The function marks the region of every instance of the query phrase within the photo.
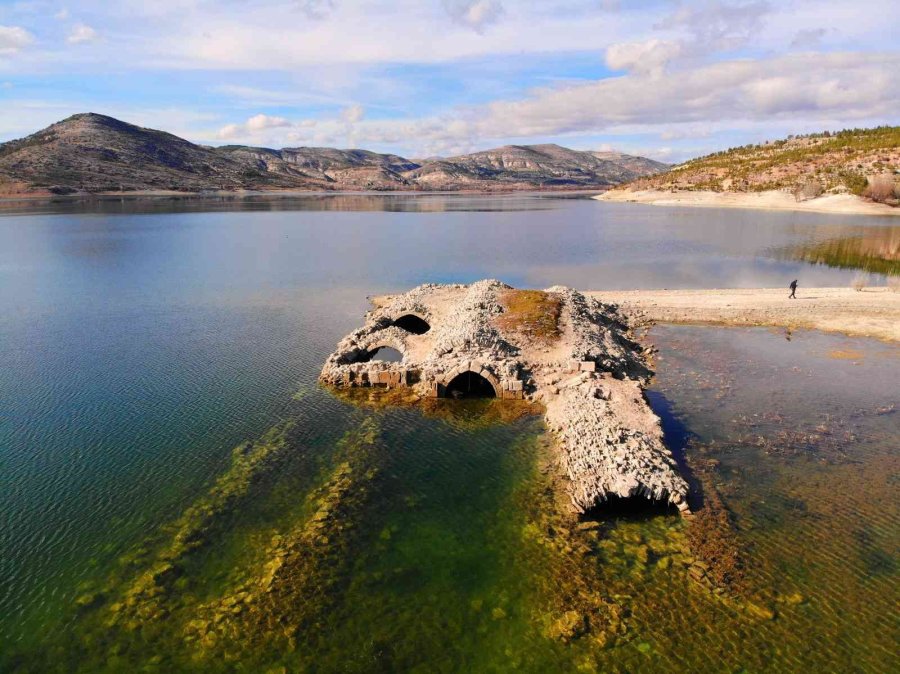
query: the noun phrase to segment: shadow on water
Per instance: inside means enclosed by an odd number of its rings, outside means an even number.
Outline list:
[[[603,503],[587,511],[583,516],[584,521],[597,521],[603,523],[610,523],[623,521],[638,522],[648,521],[662,515],[678,515],[678,510],[672,504],[663,501],[648,499],[642,496],[624,497],[612,496]]]
[[[678,467],[680,473],[689,484],[689,500],[692,511],[702,508],[705,502],[702,483],[687,463],[686,454],[687,448],[696,437],[678,416],[671,401],[662,392],[649,390],[645,392],[648,402],[661,421],[666,446],[670,449]]]

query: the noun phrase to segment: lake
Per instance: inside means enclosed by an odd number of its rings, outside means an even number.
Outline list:
[[[563,284],[583,289],[726,287],[847,286],[861,269],[878,285],[897,270],[900,230],[894,219],[736,210],[665,208],[542,195],[313,195],[235,199],[118,200],[4,204],[0,221],[0,667],[3,671],[189,671],[195,668],[256,671],[492,671],[603,670],[888,671],[896,668],[898,544],[898,351],[895,345],[818,333],[659,326],[648,336],[661,350],[650,400],[705,493],[722,501],[732,523],[728,544],[745,560],[740,601],[697,581],[697,556],[685,523],[665,511],[599,513],[598,528],[570,530],[552,518],[546,439],[537,413],[483,404],[396,406],[333,395],[315,385],[323,361],[340,337],[360,323],[369,296],[432,282],[468,282],[489,276],[523,288]],[[570,602],[597,607],[599,629],[571,640],[557,635]],[[275,561],[294,573],[284,596],[248,597]]]

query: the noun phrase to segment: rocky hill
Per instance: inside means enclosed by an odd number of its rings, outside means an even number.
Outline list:
[[[0,194],[64,194],[143,191],[286,190],[483,190],[605,188],[660,170],[666,166],[646,159],[613,153],[580,152],[555,145],[510,146],[462,156],[418,162],[395,155],[356,150],[304,147],[278,150],[243,146],[209,147],[195,144],[165,132],[135,126],[101,114],[77,114],[23,139],[0,144]]]
[[[620,152],[610,151],[591,151],[590,154],[599,159],[612,162],[625,169],[632,171],[636,177],[659,174],[670,169],[672,165],[644,157],[625,154]]]
[[[890,203],[900,196],[900,135],[900,127],[883,126],[870,129],[856,129],[799,136],[721,151],[674,166],[670,171],[638,179],[627,186],[629,190],[744,192],[784,191],[793,193],[798,200],[812,199],[826,193],[848,193]]]
[[[503,189],[609,187],[667,169],[667,165],[647,159],[614,153],[607,157],[600,153],[573,150],[553,144],[537,145],[512,145],[465,155],[431,161],[408,174],[418,184],[430,189],[475,189],[484,184]]]

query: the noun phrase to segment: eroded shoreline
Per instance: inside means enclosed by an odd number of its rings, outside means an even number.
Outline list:
[[[705,190],[687,191],[641,190],[614,189],[592,198],[602,201],[636,203],[663,206],[678,206],[716,208],[737,208],[762,210],[800,211],[820,213],[869,215],[884,216],[900,216],[900,209],[869,201],[850,194],[831,194],[803,201],[797,201],[793,195],[787,192],[775,190],[759,192],[717,192]]]
[[[900,294],[885,287],[868,288],[858,291],[848,288],[806,288],[800,287],[796,300],[788,299],[788,289],[736,289],[588,291],[584,294],[606,302],[618,304],[634,327],[658,322],[688,324],[710,324],[748,327],[753,326],[782,327],[788,329],[812,329],[880,339],[884,341],[900,342]]]

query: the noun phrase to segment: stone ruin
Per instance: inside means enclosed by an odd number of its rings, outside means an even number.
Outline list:
[[[323,367],[319,380],[335,387],[408,387],[422,397],[492,397],[511,400],[530,400],[544,404],[546,423],[557,439],[559,462],[568,479],[568,490],[573,506],[582,513],[613,497],[642,497],[674,505],[683,513],[688,512],[688,487],[664,441],[660,421],[645,401],[643,390],[651,374],[640,346],[629,337],[628,328],[615,306],[604,304],[567,287],[555,286],[544,291],[518,291],[494,279],[466,285],[424,284],[404,294],[376,298],[363,326],[342,339]],[[516,316],[514,306],[519,292],[552,306],[556,320],[547,331],[546,316],[539,316],[545,330],[535,329],[531,316]],[[397,363],[378,359],[381,349],[393,349],[403,356]]]

